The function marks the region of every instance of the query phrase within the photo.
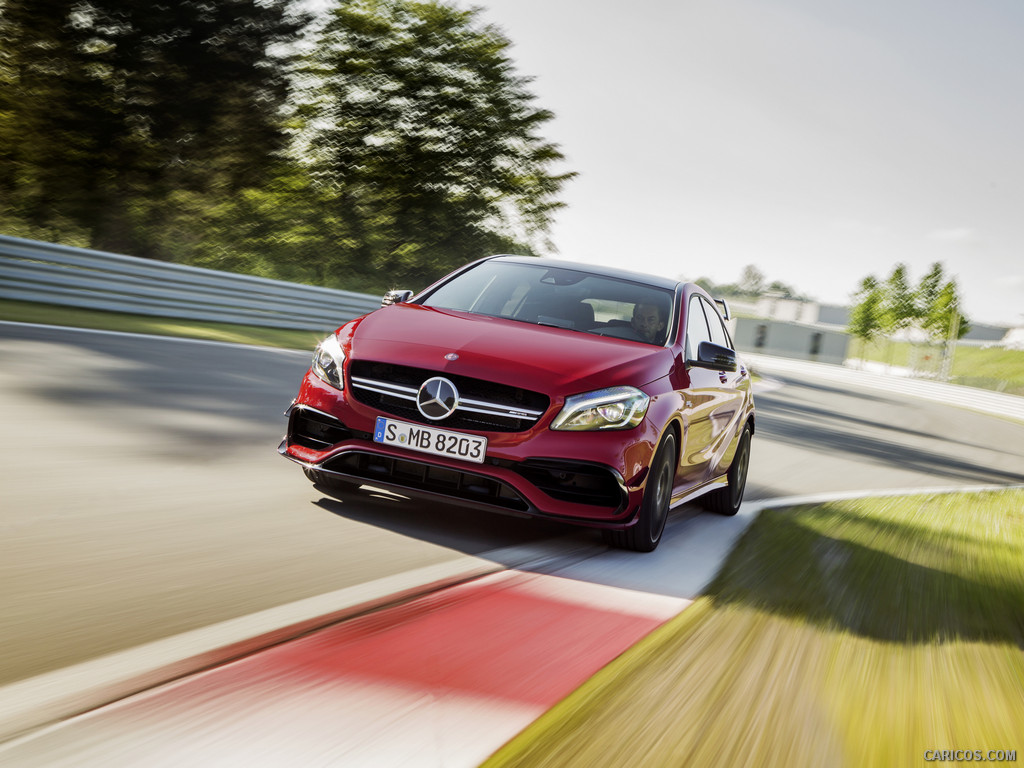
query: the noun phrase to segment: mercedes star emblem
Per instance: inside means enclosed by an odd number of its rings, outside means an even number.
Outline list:
[[[459,402],[459,394],[454,384],[444,377],[435,377],[427,380],[420,387],[417,396],[417,407],[419,411],[425,418],[435,421],[446,418],[454,412]]]

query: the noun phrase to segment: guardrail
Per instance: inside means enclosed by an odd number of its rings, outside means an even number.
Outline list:
[[[302,330],[327,330],[380,307],[380,297],[157,261],[0,235],[0,298],[156,316]]]

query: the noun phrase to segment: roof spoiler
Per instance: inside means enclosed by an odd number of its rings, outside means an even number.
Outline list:
[[[731,311],[728,302],[724,299],[714,299],[715,303],[719,305],[724,319],[729,321],[732,317]]]

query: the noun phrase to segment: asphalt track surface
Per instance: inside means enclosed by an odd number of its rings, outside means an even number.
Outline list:
[[[657,596],[653,613],[640,611],[617,642],[628,645],[669,614],[682,608],[701,586],[678,568],[680,560],[713,560],[725,551],[692,551],[695,541],[728,541],[727,522],[685,507],[674,514],[666,541],[653,556],[604,551],[593,532],[415,503],[380,494],[341,500],[324,497],[274,451],[284,425],[282,415],[308,362],[308,353],[4,324],[0,329],[0,489],[0,584],[0,615],[7,617],[0,641],[0,685],[22,682],[100,657],[307,599],[414,574],[429,574],[484,561],[496,568],[520,565],[551,545],[571,561],[573,583]],[[759,398],[748,499],[873,489],[953,487],[1023,483],[1024,425],[877,390],[846,390],[839,384],[788,374]],[[513,724],[532,719],[549,704],[533,700],[513,718],[503,706],[499,715]],[[536,579],[553,578],[550,568],[533,568]],[[600,615],[594,625],[607,628],[607,618]]]

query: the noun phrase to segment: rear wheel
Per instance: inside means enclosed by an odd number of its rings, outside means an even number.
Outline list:
[[[727,516],[732,516],[737,513],[741,505],[744,493],[750,456],[751,432],[749,425],[745,425],[739,439],[733,461],[727,473],[727,486],[711,492],[701,498],[701,502],[705,509]]]
[[[609,530],[604,532],[605,541],[615,547],[642,552],[652,552],[658,545],[662,536],[668,515],[675,475],[676,459],[676,440],[673,432],[668,432],[661,441],[653,459],[636,524],[626,530]]]

